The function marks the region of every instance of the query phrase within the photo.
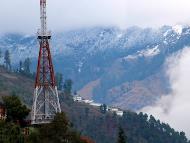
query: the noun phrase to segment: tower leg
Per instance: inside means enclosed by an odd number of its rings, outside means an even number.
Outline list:
[[[50,123],[53,119],[56,113],[62,112],[61,111],[58,95],[57,87],[53,88],[50,85],[49,87],[43,88],[44,87],[36,88],[34,92],[34,96],[32,110],[32,115],[31,120],[32,118],[32,124],[37,124]]]
[[[59,112],[60,114],[61,110],[60,103],[59,99],[58,94],[57,86],[55,86],[55,93],[57,100],[57,104],[58,102],[57,107],[57,112]]]
[[[45,110],[44,112],[45,114],[45,119],[51,118],[49,116],[49,92],[46,90],[44,90],[44,94],[45,98],[44,96],[45,100],[45,104],[44,102],[45,109],[44,107]]]

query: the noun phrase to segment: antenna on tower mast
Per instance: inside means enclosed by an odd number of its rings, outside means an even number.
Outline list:
[[[56,113],[61,112],[61,111],[58,94],[57,87],[55,83],[55,78],[53,65],[51,55],[49,42],[51,38],[51,33],[47,31],[47,26],[46,5],[46,0],[40,0],[40,10],[41,28],[38,32],[38,37],[40,48],[39,52],[37,69],[36,76],[34,94],[31,119],[32,120],[32,124],[39,124],[48,123],[52,121]]]
[[[47,29],[47,23],[46,8],[46,0],[40,0],[40,14],[41,24],[41,28],[38,32],[39,35],[44,36],[50,36],[50,31],[48,34]]]

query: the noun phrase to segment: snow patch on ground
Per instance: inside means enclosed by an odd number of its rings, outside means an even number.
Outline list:
[[[163,35],[165,38],[171,30],[167,30]]]
[[[167,45],[169,43],[165,40],[162,42]]]
[[[183,30],[183,26],[181,25],[177,25],[172,27],[173,31],[174,31],[179,35],[181,35]]]
[[[133,55],[129,55],[121,59],[124,60],[134,60],[138,58],[139,57],[153,57],[159,54],[160,52],[159,45],[157,45],[153,48],[150,48],[145,50],[139,51],[137,53]]]
[[[140,56],[143,57],[141,56],[148,57],[152,57],[158,55],[160,52],[159,48],[158,50],[158,45],[153,48],[140,51],[139,52],[139,56]]]
[[[117,38],[121,38],[123,35],[124,34],[120,33],[117,35]]]
[[[129,55],[125,57],[121,60],[134,60],[138,58],[138,56],[136,55]]]
[[[78,65],[78,72],[80,73],[82,69],[84,63],[81,61],[80,61]]]

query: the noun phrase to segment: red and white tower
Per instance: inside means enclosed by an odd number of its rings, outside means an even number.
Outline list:
[[[53,65],[51,55],[49,42],[51,38],[51,33],[47,31],[47,27],[46,18],[47,20],[46,13],[46,0],[40,0],[41,23],[41,28],[38,32],[38,38],[40,47],[38,61],[36,77],[34,95],[32,110],[31,121],[32,119],[32,124],[38,124],[49,123],[54,117],[56,113],[61,112],[57,88],[55,82],[55,78]]]

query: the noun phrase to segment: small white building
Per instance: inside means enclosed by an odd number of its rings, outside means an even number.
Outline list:
[[[116,113],[115,111],[116,115],[121,116],[123,116],[123,111],[116,111]]]
[[[82,97],[78,95],[76,96],[75,97],[74,95],[73,100],[78,102],[82,102]]]
[[[91,100],[82,100],[84,103],[89,104],[93,103],[95,101]]]
[[[109,106],[108,111],[115,112],[119,111],[119,109],[114,107],[110,107]]]
[[[97,103],[95,103],[93,102],[89,104],[92,106],[99,107],[103,104]]]

